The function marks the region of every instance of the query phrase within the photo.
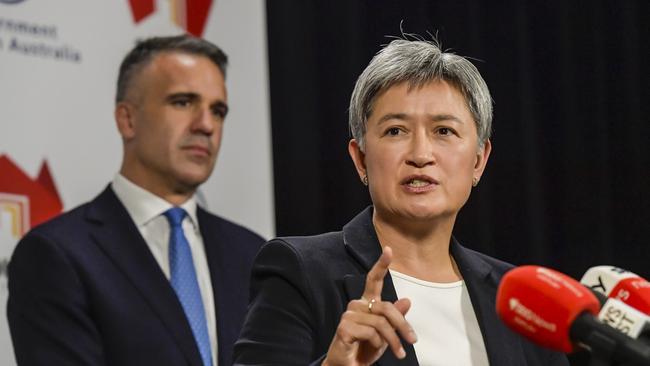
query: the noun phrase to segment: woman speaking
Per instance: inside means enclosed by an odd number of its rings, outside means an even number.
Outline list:
[[[347,148],[361,180],[368,187],[373,205],[360,213],[340,231],[309,237],[289,237],[272,240],[262,248],[255,261],[252,277],[249,312],[239,340],[235,347],[235,364],[242,365],[451,365],[538,366],[569,365],[564,355],[539,348],[507,329],[497,317],[494,304],[499,281],[511,265],[465,248],[451,235],[457,215],[480,180],[491,151],[492,102],[487,86],[475,67],[465,58],[441,51],[434,43],[416,40],[394,40],[377,54],[357,80],[350,102],[349,122],[353,137]]]

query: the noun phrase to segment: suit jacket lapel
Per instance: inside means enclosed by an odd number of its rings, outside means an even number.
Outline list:
[[[506,328],[496,313],[495,302],[497,289],[499,280],[492,270],[492,266],[486,262],[475,253],[461,246],[453,237],[450,250],[458,266],[467,287],[475,314],[481,330],[489,360],[491,365],[508,365],[517,366],[526,364],[520,337]]]
[[[468,289],[473,308],[477,318],[483,337],[490,365],[522,365],[526,364],[520,337],[515,334],[505,327],[496,314],[495,305],[496,293],[499,279],[495,277],[492,266],[483,260],[475,253],[464,248],[452,238],[450,249]],[[358,263],[360,267],[360,275],[349,275],[344,278],[344,285],[349,300],[360,298],[363,292],[366,274],[382,253],[372,222],[372,208],[368,207],[343,228],[343,238],[347,251]],[[403,341],[407,356],[406,360],[398,361],[389,350],[377,361],[381,366],[400,365],[418,365],[413,346]],[[382,300],[389,301],[397,301],[397,295],[389,273],[385,278],[382,294]]]
[[[225,345],[232,345],[237,340],[238,334],[233,333],[232,329],[239,329],[236,324],[232,324],[235,320],[227,314],[236,314],[238,309],[232,307],[238,306],[236,301],[229,301],[228,294],[232,294],[232,287],[241,283],[241,279],[232,269],[227,263],[229,256],[228,252],[223,244],[223,233],[219,233],[219,227],[214,226],[214,220],[209,220],[207,212],[197,206],[197,215],[205,249],[212,284],[217,323],[217,330],[218,352],[219,364],[232,361],[231,348]]]
[[[344,244],[348,252],[359,264],[361,268],[359,275],[348,275],[344,277],[344,286],[349,300],[358,299],[362,296],[365,286],[366,274],[378,259],[381,254],[381,248],[372,221],[372,209],[370,206],[357,216],[343,228],[343,238]],[[402,343],[407,355],[404,360],[397,359],[389,348],[380,358],[376,364],[383,366],[419,366],[413,345],[403,340]],[[384,279],[384,284],[382,290],[381,300],[393,302],[397,301],[397,295],[389,272]]]
[[[91,234],[97,244],[113,262],[130,280],[153,310],[159,317],[177,343],[191,365],[201,365],[202,361],[190,327],[178,298],[126,210],[109,186],[89,205],[85,217],[95,226]]]

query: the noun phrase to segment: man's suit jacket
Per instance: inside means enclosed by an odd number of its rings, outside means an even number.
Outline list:
[[[182,307],[174,291],[123,205],[109,187],[93,200],[30,231],[17,245],[9,266],[9,297],[7,313],[17,361],[22,365],[202,365],[200,355]],[[250,231],[198,208],[197,214],[212,282],[216,310],[219,365],[231,365],[232,347],[239,333],[246,311],[251,263],[263,239]]]
[[[342,315],[349,301],[360,298],[364,289],[366,274],[382,253],[372,222],[372,208],[368,208],[344,227],[342,232],[336,232],[310,237],[293,237],[276,239],[263,246],[254,263],[251,284],[251,302],[241,335],[235,346],[234,357],[236,365],[295,365],[320,364],[328,349]],[[452,239],[451,251],[466,284],[485,344],[490,364],[496,366],[550,366],[569,365],[564,355],[539,348],[512,332],[498,319],[495,309],[496,290],[502,275],[513,266],[465,248]],[[395,365],[418,365],[413,346],[403,341],[407,355],[406,360],[398,361],[389,348],[376,364],[384,366]],[[396,301],[397,296],[389,273],[385,278],[381,300]]]

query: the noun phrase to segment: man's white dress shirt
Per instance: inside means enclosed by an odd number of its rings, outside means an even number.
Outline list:
[[[165,276],[170,280],[169,248],[170,226],[163,213],[174,206],[170,203],[133,183],[118,173],[112,182],[111,187],[128,212]],[[194,196],[180,206],[188,213],[182,224],[184,233],[189,243],[192,255],[205,312],[211,347],[213,364],[217,366],[217,349],[216,316],[213,292],[208,264],[196,214],[197,208],[196,200]]]

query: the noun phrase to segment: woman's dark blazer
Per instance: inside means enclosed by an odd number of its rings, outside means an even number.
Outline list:
[[[251,298],[247,317],[239,339],[235,344],[234,357],[235,365],[304,365],[321,363],[334,335],[341,316],[350,300],[360,298],[364,288],[366,274],[382,253],[372,222],[372,207],[368,207],[345,226],[342,231],[307,237],[291,237],[275,239],[264,245],[255,260],[251,282]],[[484,340],[491,366],[544,366],[569,365],[566,357],[562,354],[540,348],[511,331],[498,319],[495,309],[496,292],[501,276],[513,266],[463,247],[453,238],[450,249],[465,282]],[[405,360],[398,361],[389,349],[376,364],[383,366],[394,365],[418,365],[413,346],[403,342],[407,355]],[[397,297],[390,274],[386,274],[381,300],[396,301]]]

